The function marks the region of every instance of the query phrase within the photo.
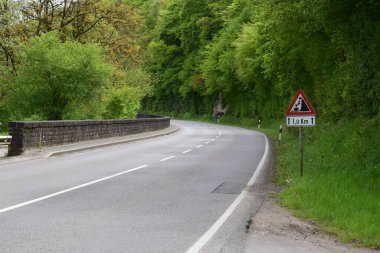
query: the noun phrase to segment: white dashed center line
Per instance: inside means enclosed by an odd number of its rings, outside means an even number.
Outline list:
[[[175,157],[176,156],[172,156],[165,158],[159,161],[161,162],[166,161]]]
[[[188,153],[192,151],[190,148],[189,150],[183,151],[182,154],[184,154]]]
[[[196,148],[200,148],[204,145],[199,145],[197,146],[196,147]]]
[[[206,143],[205,141],[205,144],[209,144],[210,142],[211,141],[207,141]]]

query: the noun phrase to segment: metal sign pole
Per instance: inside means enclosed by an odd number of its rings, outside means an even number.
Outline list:
[[[303,142],[302,127],[299,127],[299,135],[300,151],[300,175],[302,178],[303,174]]]

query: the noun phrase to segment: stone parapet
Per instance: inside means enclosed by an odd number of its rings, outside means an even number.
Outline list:
[[[140,115],[137,119],[117,120],[80,120],[76,121],[72,120],[68,121],[17,121],[8,123],[9,129],[9,134],[13,137],[10,145],[8,154],[12,156],[20,154],[27,149],[65,144],[90,140],[135,134],[159,130],[164,129],[170,126],[170,118],[146,115]]]

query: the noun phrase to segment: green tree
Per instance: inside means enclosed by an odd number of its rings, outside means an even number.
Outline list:
[[[172,110],[175,112],[189,112],[201,114],[211,112],[212,108],[212,103],[209,98],[204,97],[204,80],[201,75],[200,66],[202,61],[201,54],[201,50],[211,41],[213,37],[222,27],[223,20],[222,10],[227,6],[230,1],[198,1],[182,0],[180,1],[169,1],[159,13],[154,30],[156,35],[154,39],[150,44],[148,48],[151,56],[150,69],[157,78],[155,89],[154,107],[160,110]]]
[[[0,0],[0,63],[0,68],[3,66],[10,68],[14,71],[16,67],[15,56],[15,52],[14,47],[18,44],[18,40],[17,36],[13,32],[13,26],[17,19],[16,16],[17,16],[16,9],[19,5],[19,3],[14,1],[6,0]],[[0,77],[3,71],[0,70]]]
[[[141,107],[141,103],[140,102],[143,96],[143,94],[137,89],[129,86],[125,86],[124,88],[115,89],[111,89],[108,94],[105,100],[105,111],[103,114],[103,118],[121,119],[125,119],[132,118],[136,117],[136,116],[139,111]]]
[[[82,44],[75,42],[68,42],[62,43],[55,33],[48,33],[33,39],[26,45],[24,54],[22,58],[15,84],[12,88],[14,92],[13,102],[16,106],[15,111],[26,117],[37,115],[43,119],[54,120],[66,119],[78,105],[85,104],[85,100],[90,100],[99,93],[102,87],[107,86],[112,73],[112,66],[106,62],[100,47],[93,44]]]
[[[221,97],[229,106],[228,113],[237,116],[256,116],[270,118],[281,118],[296,90],[301,88],[306,92],[321,118],[327,120],[349,118],[358,114],[367,117],[373,117],[379,113],[380,107],[379,57],[380,47],[380,3],[371,0],[355,1],[308,0],[288,1],[267,0],[263,1],[237,0],[206,1],[200,2],[182,1],[167,1],[156,20],[156,25],[152,31],[156,35],[149,48],[153,57],[149,67],[158,79],[155,85],[155,98],[151,99],[157,108],[176,112],[181,111],[197,112],[202,110],[204,105],[203,100]]]
[[[102,114],[103,118],[119,119],[134,118],[140,112],[141,106],[141,102],[144,97],[152,95],[152,90],[150,84],[152,82],[149,75],[139,67],[134,68],[136,69],[130,69],[126,71],[116,72],[113,76],[113,81],[112,86],[105,89],[102,98]]]

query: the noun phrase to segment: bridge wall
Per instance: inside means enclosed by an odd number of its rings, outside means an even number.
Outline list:
[[[137,119],[117,120],[89,120],[67,121],[21,121],[9,122],[9,134],[13,137],[8,152],[9,155],[19,155],[27,149],[41,147],[58,145],[103,138],[122,136],[147,132],[164,129],[170,126],[170,118],[152,115],[139,115]]]

